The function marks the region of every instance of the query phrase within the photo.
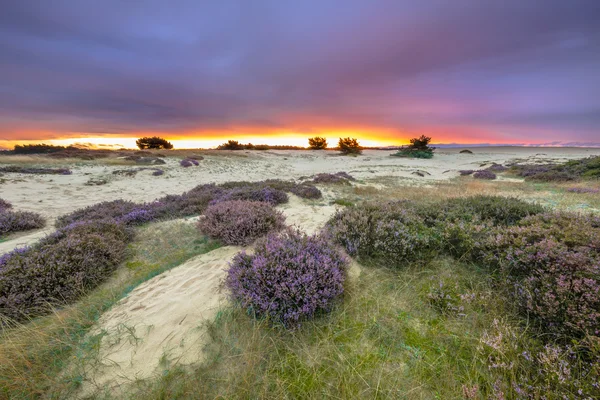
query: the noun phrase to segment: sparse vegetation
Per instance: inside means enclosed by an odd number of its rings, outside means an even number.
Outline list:
[[[44,144],[32,144],[30,145],[15,145],[13,152],[15,154],[46,154],[60,152],[67,150],[67,147],[63,146],[59,146]],[[69,149],[74,149],[76,148],[70,147]]]
[[[491,171],[489,170],[478,170],[480,171],[475,171],[473,174],[473,178],[477,179],[492,180],[496,179],[497,175]]]
[[[40,175],[68,175],[72,174],[72,171],[66,168],[35,168],[31,167],[11,166],[7,166],[5,167],[0,167],[0,172],[9,173],[35,174]]]
[[[357,140],[358,139],[348,137],[346,138],[340,138],[338,142],[338,147],[341,153],[347,155],[357,155],[362,153],[362,148]]]
[[[165,150],[173,149],[173,145],[165,139],[155,136],[151,137],[146,137],[140,138],[136,140],[136,144],[140,150],[151,149],[159,149],[157,150],[167,149]]]
[[[323,137],[314,137],[308,139],[309,147],[309,149],[314,150],[323,150],[327,148],[328,144],[327,145],[327,140]]]
[[[532,165],[526,164],[516,164],[511,167],[511,171],[519,176],[523,177],[527,180],[546,182],[560,182],[571,181],[579,179],[600,179],[600,156],[593,156],[586,158],[577,160],[573,160],[560,164],[552,163]]]
[[[350,184],[351,181],[355,181],[355,178],[349,174],[345,172],[339,172],[335,173],[322,173],[316,174],[313,178],[311,182],[317,184]]]

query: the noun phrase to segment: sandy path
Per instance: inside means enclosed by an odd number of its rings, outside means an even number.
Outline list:
[[[205,320],[214,318],[219,307],[224,301],[224,297],[220,290],[220,286],[228,261],[241,249],[227,246],[196,257],[178,267],[164,273],[140,285],[101,317],[97,328],[91,331],[92,335],[104,332],[98,356],[98,363],[87,374],[88,380],[82,389],[88,393],[97,390],[113,390],[121,384],[131,382],[138,378],[147,378],[166,367],[201,361],[202,349],[206,339],[202,324]]]

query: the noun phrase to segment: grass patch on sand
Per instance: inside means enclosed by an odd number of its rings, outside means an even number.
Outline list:
[[[139,284],[159,274],[184,262],[194,256],[206,253],[220,246],[218,242],[213,241],[200,234],[194,224],[180,221],[170,221],[151,224],[138,228],[136,237],[133,243],[129,245],[130,257],[119,269],[113,278],[73,305],[57,310],[48,316],[37,318],[27,323],[0,332],[0,398],[35,398],[39,397],[60,398],[68,398],[79,385],[85,372],[85,366],[93,356],[96,345],[93,340],[84,341],[87,332],[96,322],[100,315]],[[70,372],[65,375],[67,368]]]
[[[463,386],[478,385],[484,393],[492,393],[496,377],[479,359],[480,339],[496,318],[504,317],[505,322],[514,318],[500,298],[494,296],[484,276],[476,269],[449,259],[439,259],[423,267],[410,266],[401,272],[394,272],[378,266],[363,267],[360,276],[351,278],[347,285],[344,301],[328,315],[303,324],[299,329],[288,331],[272,327],[266,322],[253,319],[239,309],[229,308],[221,311],[215,321],[208,323],[211,343],[206,350],[209,356],[207,363],[192,370],[179,369],[169,370],[157,381],[140,382],[130,397],[143,399],[172,398],[220,398],[235,399],[258,398],[413,398],[434,399],[462,398]],[[459,313],[443,313],[431,303],[429,295],[441,282],[466,298]]]

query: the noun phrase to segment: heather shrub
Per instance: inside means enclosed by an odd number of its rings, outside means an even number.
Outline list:
[[[485,169],[492,172],[503,172],[507,170],[509,168],[500,164],[494,163],[492,165]]]
[[[7,166],[3,167],[0,167],[0,172],[11,173],[35,174],[42,175],[68,175],[72,174],[72,171],[66,168],[38,168],[15,166]]]
[[[475,221],[488,221],[496,225],[512,225],[526,217],[544,212],[545,210],[542,206],[524,201],[517,198],[498,196],[476,195],[476,196],[452,198],[436,204],[438,205],[428,208],[436,213],[434,217],[437,221],[441,218],[448,220]]]
[[[0,320],[4,322],[8,319],[21,320],[43,314],[52,306],[65,304],[76,299],[105,280],[125,257],[127,242],[121,239],[129,237],[124,226],[113,225],[113,229],[97,230],[92,225],[85,227],[83,223],[78,226],[64,230],[53,237],[42,241],[34,247],[14,250],[0,258]]]
[[[269,235],[265,240],[258,243],[254,254],[238,253],[231,262],[226,280],[226,284],[234,301],[238,303],[251,314],[261,318],[268,318],[273,322],[278,322],[287,327],[295,327],[300,323],[330,310],[335,300],[343,294],[348,260],[327,240],[320,236],[308,236],[299,232],[290,230],[281,235]]]
[[[158,169],[157,169],[153,171],[152,175],[155,176],[162,176],[164,174],[164,170]]]
[[[458,171],[461,176],[464,176],[471,175],[476,171],[472,170],[460,170]]]
[[[439,236],[435,230],[424,223],[422,218],[416,213],[410,202],[396,202],[383,204],[365,204],[339,211],[328,221],[326,229],[329,234],[335,241],[343,246],[350,255],[362,258],[369,258],[382,260],[391,265],[399,266],[406,262],[430,259],[435,254],[440,243]]]
[[[180,166],[184,167],[185,168],[190,167],[194,164],[190,161],[192,160],[185,159],[180,161]]]
[[[212,200],[211,199],[210,205],[226,201],[239,200],[265,202],[274,205],[286,203],[289,201],[287,194],[283,191],[266,186],[262,187],[259,185],[255,185],[251,186],[243,186],[232,188],[223,192]]]
[[[302,198],[309,199],[317,199],[322,197],[322,194],[320,190],[314,186],[310,185],[302,184],[298,184],[300,185],[296,185],[290,189],[290,192]]]
[[[26,230],[38,229],[44,227],[46,223],[45,219],[38,213],[23,211],[11,211],[9,210],[0,212],[0,237],[13,232],[28,231]]]
[[[472,151],[468,149],[464,149],[459,152],[461,154],[473,154],[473,151]]]
[[[282,229],[284,225],[284,217],[282,213],[276,210],[269,203],[237,200],[217,203],[208,207],[204,213],[204,217],[199,222],[198,226],[201,231],[211,237],[219,239],[225,243],[231,245],[247,245],[270,232]]]
[[[56,227],[59,228],[66,226],[74,222],[86,220],[86,221],[97,220],[112,219],[119,218],[139,208],[139,205],[133,202],[124,200],[115,200],[113,201],[107,201],[95,204],[75,211],[57,218],[56,223]]]
[[[269,180],[254,182],[237,182],[233,181],[224,183],[219,185],[219,188],[226,189],[234,189],[242,187],[247,187],[264,188],[266,187],[284,192],[292,193],[302,198],[313,199],[322,197],[321,191],[313,185],[306,183],[302,183],[298,184],[292,181],[286,181],[274,179],[269,179]]]
[[[315,175],[311,183],[332,184],[348,184],[356,179],[351,176],[351,175],[345,172],[340,172],[336,173],[320,173]]]
[[[0,199],[0,213],[1,213],[11,208],[12,208],[12,204],[5,200],[1,198]]]
[[[474,178],[477,179],[493,180],[497,178],[496,174],[490,171],[486,170],[479,170],[481,171],[476,171],[473,175]]]
[[[600,334],[600,217],[562,213],[547,213],[525,218],[516,226],[495,230],[488,238],[480,244],[479,257],[483,264],[496,268],[500,272],[520,310],[528,315],[547,331],[566,338]]]
[[[577,187],[567,188],[567,192],[576,193],[592,193],[592,194],[596,193],[600,193],[600,189],[586,188]]]

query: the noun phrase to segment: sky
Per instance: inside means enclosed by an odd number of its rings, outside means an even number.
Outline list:
[[[0,144],[48,141],[130,145],[136,136],[159,135],[181,144],[218,143],[231,138],[255,143],[304,144],[310,136],[353,136],[368,144],[398,144],[422,133],[433,137],[435,143],[469,143],[581,145],[600,144],[600,1],[596,0],[360,0],[305,0],[301,1],[233,0],[52,0],[2,0],[0,16]]]

